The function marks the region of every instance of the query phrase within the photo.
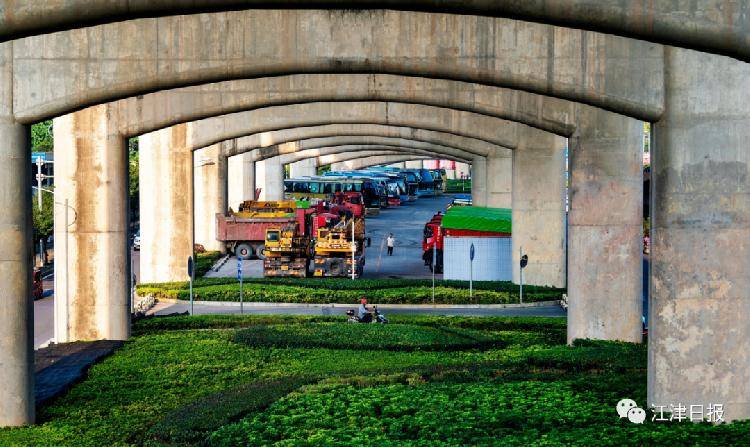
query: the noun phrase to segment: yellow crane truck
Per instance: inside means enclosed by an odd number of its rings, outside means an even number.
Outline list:
[[[299,222],[290,222],[279,227],[266,228],[265,241],[264,277],[307,277],[311,250],[310,238],[300,231]]]
[[[353,277],[358,277],[362,275],[365,262],[365,222],[363,218],[353,217],[349,219],[343,219],[331,228],[319,228],[314,247],[313,276],[325,277]]]

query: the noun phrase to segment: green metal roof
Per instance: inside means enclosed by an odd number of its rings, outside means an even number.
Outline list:
[[[442,227],[446,229],[468,230],[492,232],[505,233],[512,233],[512,214],[511,209],[505,208],[492,208],[472,206],[452,206],[446,213],[442,221]]]

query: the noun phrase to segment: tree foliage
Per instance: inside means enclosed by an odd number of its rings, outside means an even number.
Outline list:
[[[31,138],[32,150],[38,152],[53,152],[53,120],[47,120],[35,124],[31,126]]]
[[[33,194],[32,215],[34,230],[36,239],[45,238],[53,233],[54,198],[52,194],[45,192],[41,192],[42,196],[42,210],[39,209],[36,194],[40,193],[38,191]]]

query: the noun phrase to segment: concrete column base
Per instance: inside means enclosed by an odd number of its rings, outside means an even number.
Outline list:
[[[32,424],[35,418],[34,383],[33,330],[34,326],[33,301],[31,297],[32,235],[29,165],[30,156],[29,129],[0,116],[0,192],[0,244],[2,250],[0,260],[0,427],[17,426]],[[2,98],[2,86],[0,86],[0,98]],[[5,43],[0,48],[9,46]]]
[[[519,143],[513,154],[512,213],[513,227],[512,243],[513,249],[513,282],[520,283],[519,259],[521,247],[530,260],[524,271],[524,284],[564,287],[566,279],[565,219],[564,196],[565,187],[564,168],[564,153],[566,142],[564,138],[526,126],[519,126]],[[472,173],[476,178],[476,169]]]
[[[207,251],[226,251],[226,245],[216,240],[216,215],[225,213],[227,209],[227,158],[223,156],[220,143],[195,151],[194,156],[194,181],[195,199],[194,206],[195,244],[201,244]]]
[[[128,191],[128,161],[126,140],[120,135],[107,105],[99,105],[55,119],[53,128],[56,148],[55,171],[55,199],[57,203],[68,203],[69,208],[60,205],[55,208],[55,287],[56,291],[55,308],[56,320],[55,339],[58,343],[82,340],[125,340],[130,336],[131,284],[127,205]]]
[[[588,107],[580,107],[578,111],[578,132],[571,140],[570,160],[571,178],[569,227],[568,316],[568,342],[578,339],[616,340],[640,343],[642,339],[642,252],[643,186],[642,165],[643,123],[634,119]]]
[[[276,156],[255,163],[256,169],[256,183],[261,189],[260,200],[271,201],[277,201],[283,199],[284,166],[281,164],[280,157]]]
[[[316,159],[313,157],[306,159],[302,160],[289,164],[290,172],[290,178],[296,178],[308,176],[313,176],[317,175],[317,168]]]
[[[723,405],[723,418],[727,421],[750,418],[750,148],[750,65],[730,58],[665,46],[665,89],[666,113],[654,127],[655,142],[652,160],[653,209],[648,358],[648,405]]]
[[[187,144],[186,125],[178,125],[143,135],[139,139],[140,161],[140,205],[141,235],[140,273],[142,283],[185,281],[189,279],[187,272],[187,258],[193,255],[193,155]]]
[[[255,165],[252,153],[250,152],[228,158],[228,173],[227,177],[228,183],[228,205],[235,211],[239,209],[239,206],[242,202],[255,199]]]

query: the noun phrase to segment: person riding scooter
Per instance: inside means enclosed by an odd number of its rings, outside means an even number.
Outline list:
[[[362,298],[360,304],[357,315],[357,319],[362,323],[368,323],[372,322],[372,314],[367,307],[367,300],[364,298]]]

